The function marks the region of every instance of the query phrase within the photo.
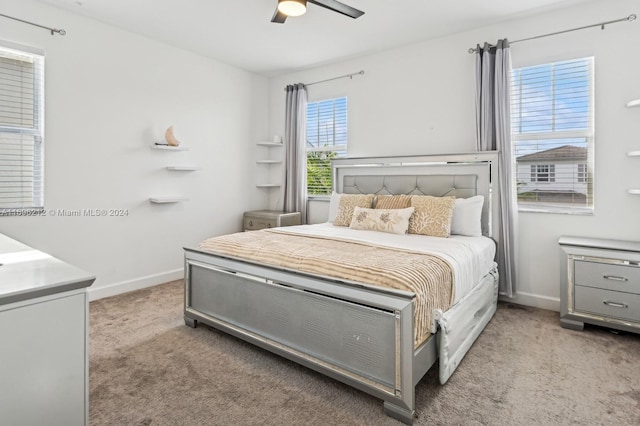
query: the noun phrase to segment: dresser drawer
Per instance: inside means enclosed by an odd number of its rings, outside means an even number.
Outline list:
[[[610,290],[615,291],[620,291],[629,293],[640,294],[640,267],[636,266],[629,266],[618,264],[583,261],[576,260],[574,264],[574,285],[584,286]]]
[[[595,288],[589,287],[575,286],[575,311],[586,312],[608,317],[616,318],[636,322],[640,322],[640,295],[636,294],[623,293]]]
[[[250,216],[246,216],[244,219],[244,230],[257,230],[267,228],[273,228],[278,226],[277,222],[278,222],[277,218],[270,218]]]

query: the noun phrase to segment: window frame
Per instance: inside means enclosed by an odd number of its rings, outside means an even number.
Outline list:
[[[338,96],[340,97],[327,98],[307,103],[307,109],[305,115],[305,119],[308,126],[309,118],[308,112],[309,105],[318,105],[327,102],[334,102],[334,114],[332,126],[333,131],[332,138],[333,145],[321,147],[310,147],[308,139],[306,141],[305,156],[307,160],[304,165],[308,167],[309,155],[311,153],[323,153],[344,152],[344,155],[338,155],[330,158],[343,158],[347,156],[348,136],[348,96]],[[336,140],[336,135],[335,128],[336,124],[335,103],[343,99],[345,103],[344,111],[345,139],[345,143],[341,144],[335,144]],[[313,194],[309,192],[309,186],[308,175],[305,185],[308,200],[329,200],[331,196],[331,192],[333,188],[333,171],[330,169],[331,187],[328,194]],[[308,127],[304,138],[307,138],[309,130]]]
[[[34,148],[33,153],[33,168],[34,174],[32,182],[33,186],[32,198],[34,202],[29,206],[16,206],[0,207],[0,216],[29,216],[38,215],[44,213],[45,185],[44,165],[45,113],[45,55],[43,50],[0,40],[0,49],[6,52],[13,53],[17,56],[24,56],[32,58],[34,62],[33,86],[34,90],[33,99],[33,116],[34,124],[32,128],[22,126],[4,125],[0,124],[0,134],[27,135],[33,137]]]
[[[523,212],[589,215],[593,215],[595,210],[595,172],[594,150],[595,120],[595,105],[594,101],[595,91],[595,60],[593,56],[578,58],[546,62],[514,68],[511,75],[512,79],[511,88],[512,92],[515,82],[514,75],[518,70],[549,65],[557,65],[577,61],[588,61],[588,85],[589,89],[588,98],[588,127],[583,130],[565,130],[521,132],[517,134],[513,121],[513,108],[514,96],[511,97],[511,140],[513,156],[511,160],[515,171],[514,176],[514,190],[518,187],[517,156],[517,142],[571,139],[584,139],[587,152],[587,161],[573,164],[583,165],[587,167],[583,182],[578,180],[579,174],[576,170],[576,183],[586,184],[590,189],[586,195],[589,205],[584,206],[568,204],[556,206],[541,205],[537,206],[531,204],[521,205],[516,193],[518,211]],[[554,127],[556,113],[554,110],[552,123]],[[555,77],[550,84],[553,88]],[[552,164],[547,160],[545,164]],[[556,177],[553,172],[554,182]],[[519,113],[522,114],[522,108]],[[542,183],[551,183],[547,181]]]

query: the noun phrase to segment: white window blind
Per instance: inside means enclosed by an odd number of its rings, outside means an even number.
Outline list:
[[[516,166],[516,183],[519,209],[558,212],[591,212],[593,207],[593,147],[594,143],[593,116],[593,57],[513,69],[511,106],[512,136]]]
[[[6,214],[21,209],[43,208],[43,170],[44,86],[44,57],[37,54],[0,46],[0,214]]]
[[[306,116],[307,134],[307,191],[309,195],[330,195],[332,190],[332,182],[331,159],[343,156],[347,154],[347,97],[338,98],[308,103]]]

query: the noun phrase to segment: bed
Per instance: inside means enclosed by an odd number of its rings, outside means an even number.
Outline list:
[[[495,312],[498,292],[498,276],[494,256],[499,226],[497,175],[497,154],[493,152],[453,155],[343,159],[332,160],[334,189],[339,194],[415,195],[450,196],[466,199],[480,195],[484,197],[481,214],[481,236],[424,237],[420,235],[398,235],[324,224],[291,227],[218,237],[204,241],[200,247],[185,247],[185,323],[193,328],[202,322],[313,369],[382,399],[386,414],[411,425],[415,414],[415,386],[428,370],[438,361],[440,382],[445,383]],[[436,297],[433,284],[436,275],[449,284],[449,291]],[[330,249],[342,253],[338,259],[320,259],[320,253]]]

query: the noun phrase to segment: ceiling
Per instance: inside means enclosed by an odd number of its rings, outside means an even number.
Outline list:
[[[524,15],[587,2],[592,0],[462,0],[452,1],[404,0],[342,0],[347,4],[364,11],[365,15],[355,20],[312,4],[308,5],[307,13],[301,17],[289,18],[285,24],[275,24],[270,22],[278,0],[37,0],[194,52],[266,76],[273,76],[331,62],[476,28]]]

